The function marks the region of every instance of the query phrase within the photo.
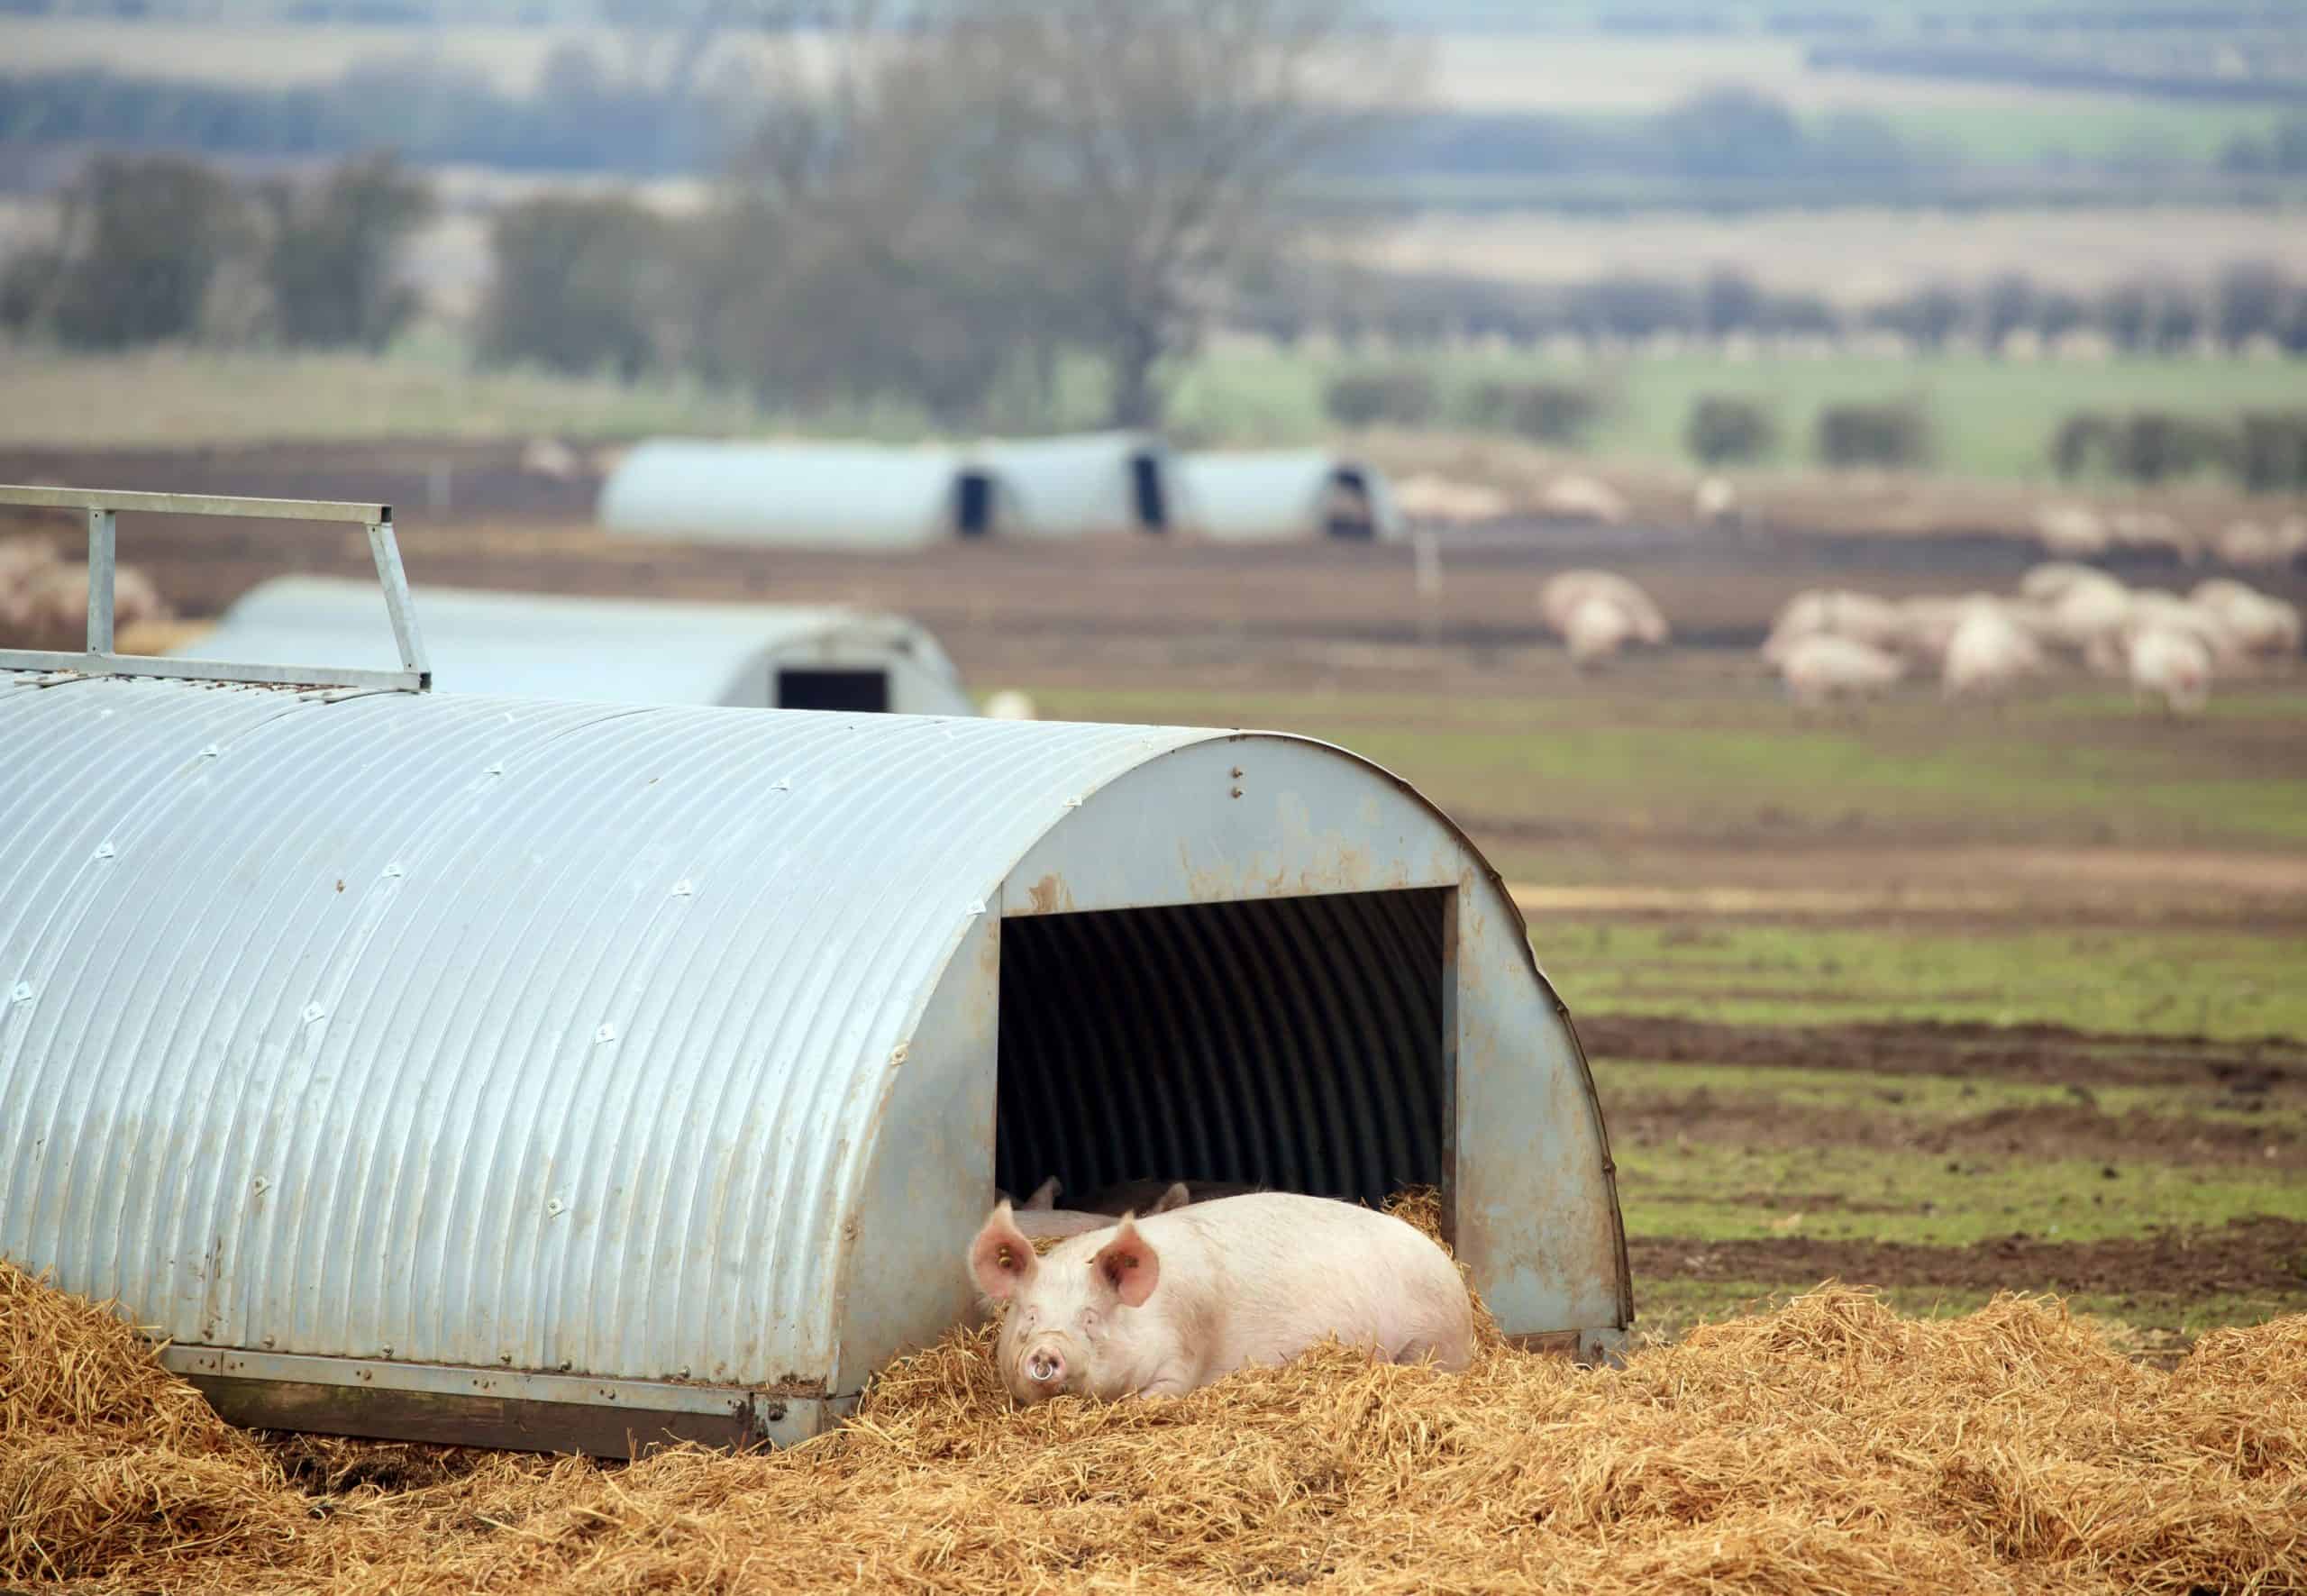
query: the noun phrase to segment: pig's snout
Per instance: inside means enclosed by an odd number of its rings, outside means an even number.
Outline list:
[[[1076,1384],[1077,1366],[1062,1337],[1046,1336],[1022,1347],[1017,1356],[1011,1385],[1013,1394],[1021,1403],[1030,1404],[1065,1393]]]

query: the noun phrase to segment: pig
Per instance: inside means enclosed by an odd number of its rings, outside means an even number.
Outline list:
[[[1056,1176],[1044,1181],[1022,1206],[1017,1208],[1015,1216],[1018,1228],[1031,1240],[1069,1237],[1112,1227],[1114,1216],[1107,1213],[1059,1208],[1054,1201],[1063,1190]],[[1007,1193],[999,1193],[1000,1199],[1007,1203]]]
[[[1001,1380],[1020,1406],[1070,1393],[1108,1400],[1188,1393],[1247,1364],[1284,1363],[1327,1336],[1364,1346],[1391,1362],[1431,1358],[1444,1369],[1463,1370],[1472,1358],[1472,1300],[1455,1265],[1437,1245],[1400,1219],[1345,1202],[1290,1193],[1259,1192],[1212,1200],[1144,1218],[1126,1213],[1112,1228],[1068,1239],[1038,1258],[1007,1202],[997,1206],[974,1239],[967,1259],[971,1278],[986,1298],[1009,1305],[994,1352]]]
[[[1242,1183],[1209,1181],[1169,1181],[1149,1179],[1122,1182],[1101,1189],[1084,1206],[1091,1211],[1115,1216],[1132,1211],[1144,1215],[1163,1213],[1195,1202],[1251,1193],[1262,1188]]]

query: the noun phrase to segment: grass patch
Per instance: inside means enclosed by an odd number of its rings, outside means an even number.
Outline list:
[[[1888,704],[1857,725],[1817,725],[1755,686],[1741,695],[1673,692],[1494,698],[1035,689],[1048,714],[1058,718],[1273,727],[1337,742],[1400,774],[1470,824],[1526,819],[1567,827],[1710,837],[1828,830],[1849,837],[1892,830],[1987,840],[2277,845],[2307,844],[2307,766],[2270,751],[2256,723],[2270,712],[2285,724],[2307,703],[2253,695],[2200,735],[2140,739],[2129,702],[2101,692],[2017,706],[2006,716],[1951,715],[1933,700]]]
[[[720,434],[767,431],[764,414],[743,398],[684,383],[636,383],[529,371],[475,372],[453,351],[421,343],[381,360],[353,354],[232,352],[165,347],[113,354],[79,354],[4,344],[9,385],[8,441],[16,447],[151,447],[283,441],[552,435],[582,439],[629,438],[666,432]]]
[[[1883,1148],[1822,1147],[1769,1149],[1691,1143],[1647,1148],[1614,1146],[1623,1214],[1629,1236],[1711,1242],[1783,1237],[1960,1246],[2020,1233],[2053,1241],[2081,1243],[2136,1236],[2157,1227],[2213,1227],[2260,1214],[2307,1222],[2307,1187],[2289,1173],[2168,1165],[2135,1161],[2116,1166],[2080,1160],[1962,1159]]]
[[[2138,162],[2156,166],[2214,163],[2237,137],[2267,140],[2276,130],[2281,114],[2269,106],[2165,101],[2141,96],[2066,93],[2029,104],[2006,97],[1967,105],[1910,103],[1879,113],[1910,143],[1930,151],[1945,151],[1974,165],[2035,166],[2068,160]]]
[[[2002,1110],[2074,1106],[2077,1099],[2069,1084],[1960,1075],[1883,1074],[1837,1069],[1609,1060],[1596,1060],[1593,1069],[1607,1117],[1640,1108],[1660,1109],[1702,1091],[1709,1102],[1763,1105],[1797,1115],[1812,1110],[1861,1110],[1912,1125],[1955,1121]],[[2242,1126],[2268,1132],[2307,1131],[2307,1111],[2278,1108],[2244,1109],[2223,1106],[2229,1100],[2207,1075],[2198,1091],[2163,1085],[2093,1085],[2088,1089],[2091,1106],[2106,1117],[2183,1115],[2202,1121]]]
[[[2270,1035],[2307,1036],[2307,992],[2296,939],[2225,931],[2041,930],[1946,932],[1725,923],[1698,932],[1662,924],[1564,921],[1532,927],[1540,961],[1574,1013],[1681,1016],[1736,1024],[1770,1025],[1929,1020],[2002,1025],[2046,1023],[2113,1034],[2246,1039]]]

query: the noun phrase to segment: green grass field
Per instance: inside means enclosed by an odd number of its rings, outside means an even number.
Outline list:
[[[1238,695],[1187,690],[1050,689],[1036,700],[1063,718],[1276,727],[1343,744],[1402,775],[1469,824],[1538,817],[1554,828],[1735,839],[1758,831],[1886,838],[1919,832],[2005,841],[2084,839],[2135,845],[2216,844],[2267,848],[2307,847],[2307,751],[2297,723],[2307,704],[2297,693],[2260,693],[2223,701],[2220,716],[2167,735],[2146,735],[2128,698],[2089,689],[2011,705],[2004,713],[1950,713],[1931,698],[1883,705],[1861,722],[1823,724],[1806,717],[1760,686],[1719,685],[1702,694],[1682,683],[1603,695],[1576,686],[1520,696],[1444,698],[1361,693]]]
[[[2307,1223],[2307,1185],[2294,1172],[2244,1167],[2227,1172],[2138,1159],[2108,1177],[2102,1162],[2018,1157],[1965,1163],[1966,1179],[1950,1182],[1945,1155],[1869,1147],[1764,1148],[1690,1145],[1612,1150],[1620,1170],[1623,1214],[1630,1235],[1713,1242],[1800,1234],[1811,1238],[1963,1246],[2017,1233],[2069,1243],[2105,1241],[2168,1226],[2214,1227],[2261,1214]]]
[[[871,435],[899,442],[928,433],[926,419],[902,406],[802,417],[779,415],[746,397],[688,383],[617,382],[526,371],[474,372],[450,344],[431,338],[387,358],[169,350],[98,356],[0,345],[9,384],[0,442],[21,446],[157,446],[281,441],[555,434],[581,439],[624,439],[650,433]],[[1964,478],[2043,479],[2052,432],[2074,409],[2152,406],[2209,415],[2302,403],[2301,367],[2223,359],[2028,364],[1959,355],[1907,361],[1848,354],[1817,360],[1736,361],[1712,356],[1645,357],[1604,366],[1568,366],[1534,356],[1459,355],[1413,358],[1433,369],[1454,404],[1483,380],[1544,377],[1593,381],[1606,396],[1605,410],[1585,449],[1606,461],[1688,463],[1682,436],[1691,403],[1702,394],[1751,395],[1773,406],[1782,435],[1774,464],[1808,465],[1817,411],[1823,403],[1919,396],[1934,417],[1938,471]],[[1208,353],[1175,373],[1171,423],[1179,433],[1219,443],[1309,442],[1336,434],[1321,406],[1325,381],[1358,362],[1338,358],[1237,351]],[[1048,425],[1097,425],[1099,387],[1085,373],[1069,373]]]
[[[2282,115],[2271,107],[2158,100],[2141,96],[2077,93],[1980,105],[1897,104],[1883,114],[1905,141],[1926,150],[1948,152],[1969,164],[2032,166],[2064,159],[2133,160],[2156,165],[2215,163],[2231,141],[2242,136],[2265,141],[2277,130]]]
[[[2245,1040],[2268,1036],[2307,1038],[2307,949],[2295,938],[2211,930],[1965,929],[1728,924],[1694,932],[1685,926],[1579,919],[1534,925],[1537,956],[1574,1013],[1693,1016],[1739,1026],[1904,1021],[2045,1024],[2109,1034]]]
[[[1728,394],[1763,399],[1774,412],[1781,439],[1772,464],[1813,464],[1813,435],[1819,407],[1829,403],[1918,397],[1933,418],[1936,469],[1963,478],[2041,479],[2049,477],[2048,442],[2062,419],[2076,410],[2154,407],[2217,417],[2243,408],[2296,406],[2307,387],[2297,363],[2258,363],[2223,358],[2025,363],[1958,353],[1909,360],[1847,354],[1812,360],[1737,361],[1712,355],[1646,356],[1609,364],[1566,364],[1535,356],[1409,357],[1434,371],[1448,402],[1457,404],[1481,381],[1542,378],[1592,382],[1605,394],[1604,412],[1584,447],[1600,459],[1635,461],[1688,461],[1682,439],[1691,405],[1702,394]],[[1324,385],[1333,374],[1370,362],[1304,354],[1209,354],[1180,375],[1172,411],[1177,423],[1199,433],[1229,439],[1304,442],[1332,431],[1321,408]]]

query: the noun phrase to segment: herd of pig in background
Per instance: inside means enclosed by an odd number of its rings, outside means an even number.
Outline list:
[[[1810,589],[1798,593],[1781,608],[1760,652],[1796,702],[1809,707],[1883,693],[1910,676],[1935,672],[1947,699],[1994,699],[2069,662],[2099,677],[2128,680],[2137,698],[2185,715],[2203,708],[2214,680],[2287,669],[2302,646],[2302,618],[2298,606],[2229,578],[2204,579],[2184,596],[2152,588],[2133,588],[2097,567],[2056,561],[2028,570],[2014,595],[1923,596],[1894,600],[1848,590]],[[1594,669],[1629,643],[1663,644],[1671,629],[1655,603],[1632,581],[1611,571],[1575,570],[1552,578],[1541,593],[1541,615],[1581,669]]]
[[[2302,647],[2300,607],[2229,577],[2203,579],[2184,595],[2155,588],[2131,588],[2098,567],[2057,560],[2025,572],[2015,594],[1974,593],[1890,599],[1846,589],[1805,589],[1783,605],[1760,652],[1795,703],[1811,707],[1881,694],[1912,678],[1936,674],[1947,699],[1995,699],[2065,666],[2129,683],[2137,698],[2182,715],[2202,710],[2215,681],[2287,670]],[[1672,627],[1657,604],[1632,580],[1611,571],[1579,569],[1553,577],[1540,591],[1539,615],[1580,669],[1597,669],[1627,646],[1666,644]],[[88,571],[41,539],[0,543],[0,646],[73,650],[85,637]],[[130,643],[136,626],[168,622],[172,613],[152,582],[132,566],[115,571],[114,625]],[[1022,694],[1004,693],[988,709],[998,718],[1033,718],[1035,710]]]
[[[61,560],[49,543],[35,538],[0,542],[0,646],[75,651],[86,644],[89,573],[86,563]],[[115,567],[114,622],[117,633],[124,634],[138,625],[169,620],[171,614],[151,580],[132,565]]]

